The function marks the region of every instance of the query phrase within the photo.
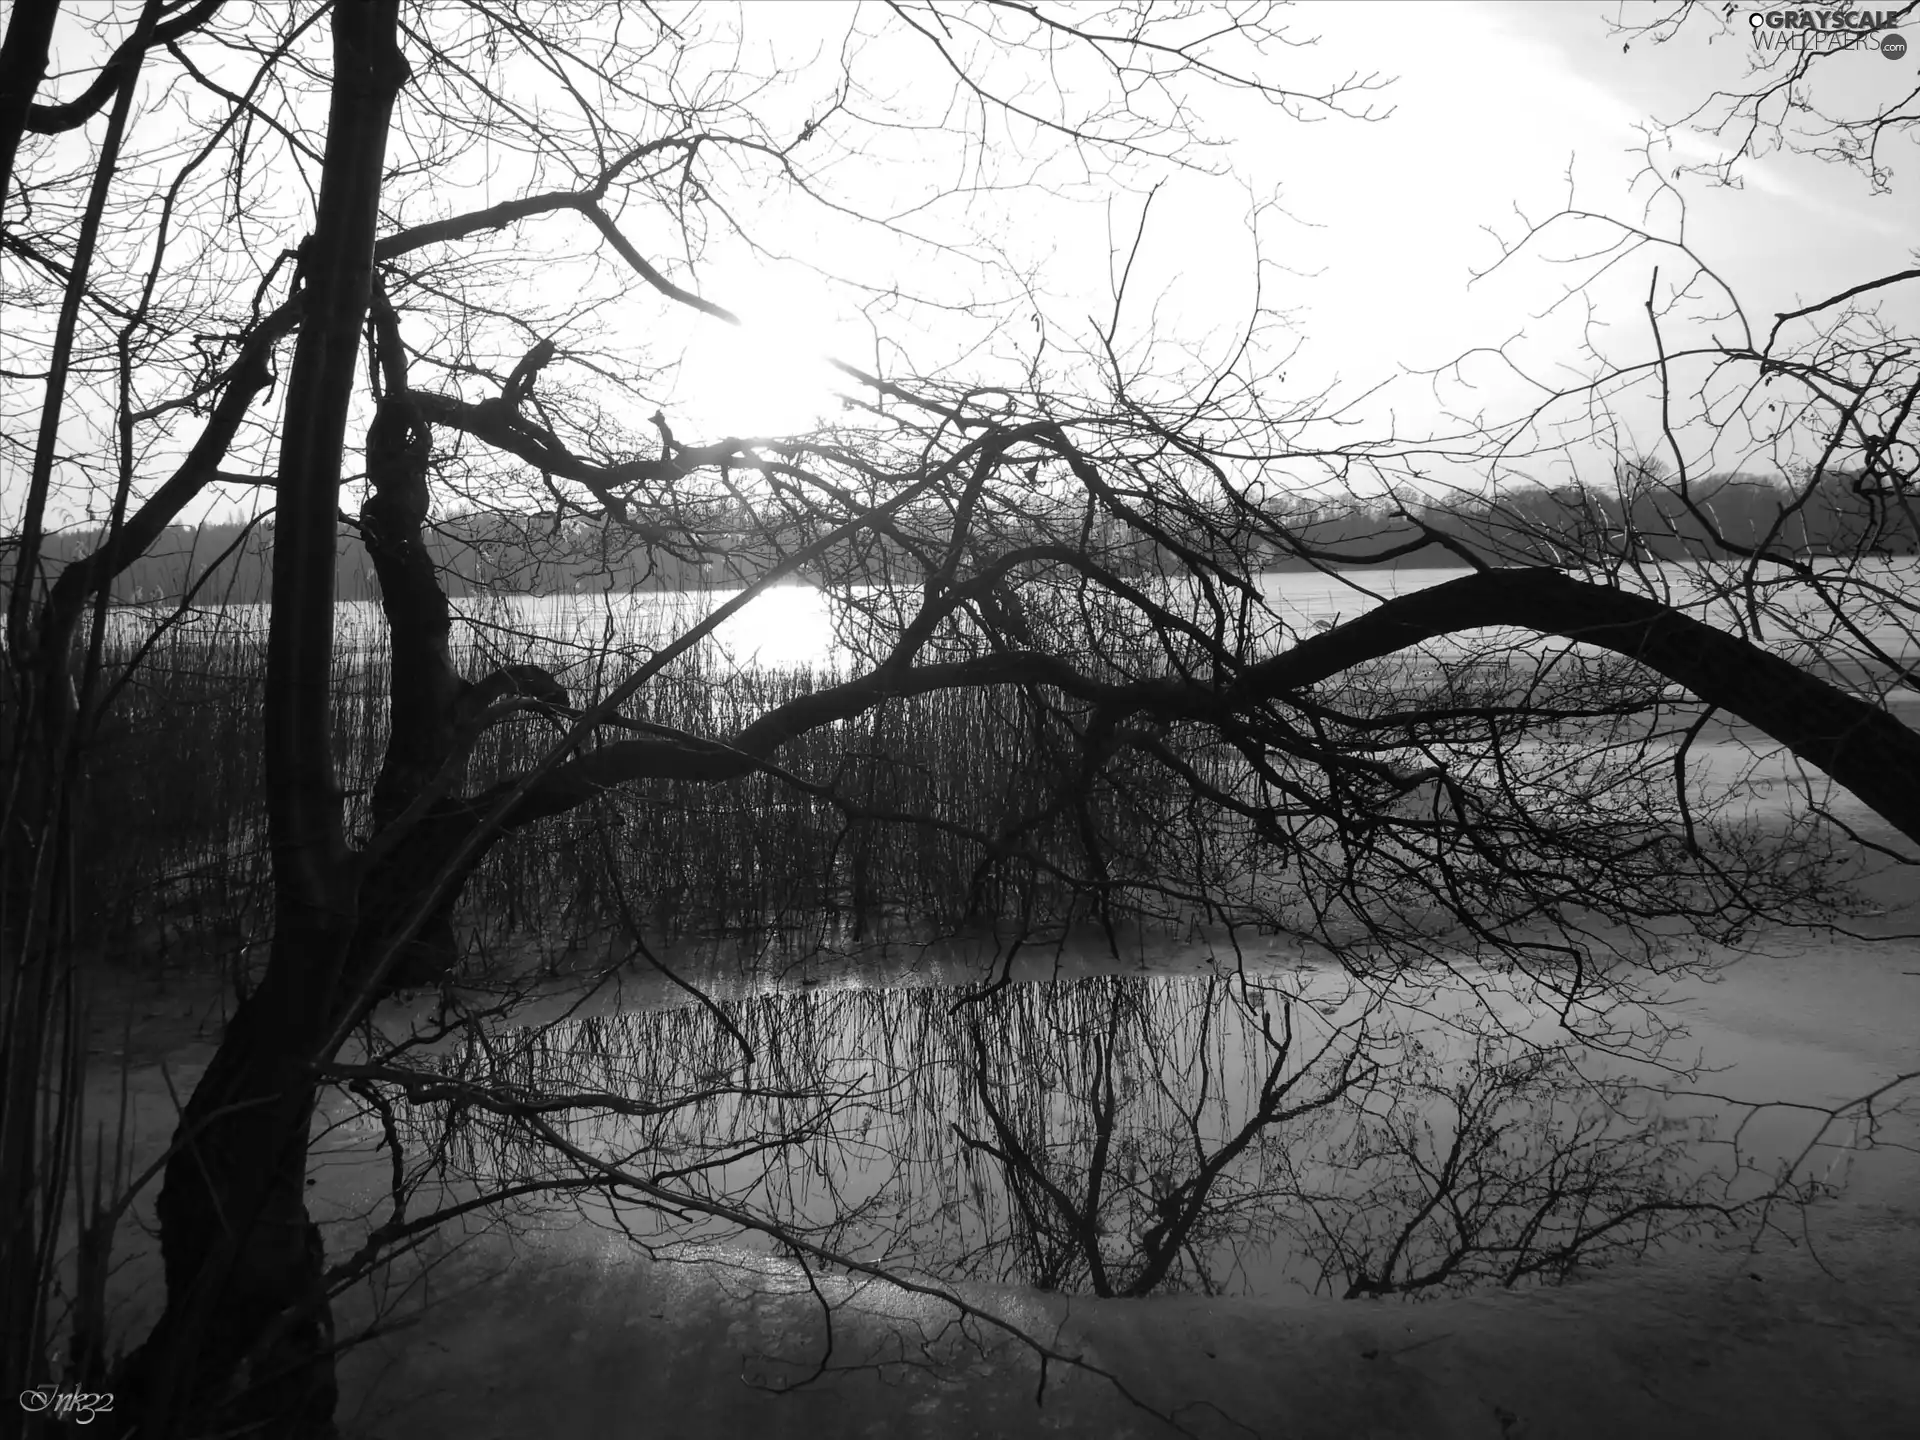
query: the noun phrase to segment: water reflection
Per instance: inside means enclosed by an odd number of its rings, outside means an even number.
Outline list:
[[[735,587],[535,594],[503,592],[455,598],[456,648],[507,646],[532,638],[589,655],[615,646],[653,649],[742,593]],[[709,647],[712,657],[734,666],[807,670],[846,664],[872,621],[885,617],[881,630],[894,635],[921,594],[917,585],[894,591],[863,584],[827,592],[812,583],[773,586],[717,629]],[[1725,587],[1711,568],[1667,561],[1613,579],[1695,612],[1708,622],[1807,664],[1852,648],[1838,643],[1831,611],[1817,589],[1778,585],[1784,574],[1774,565],[1758,570],[1770,624],[1753,633],[1745,587]],[[1469,573],[1456,567],[1400,567],[1327,574],[1316,571],[1255,573],[1265,612],[1249,621],[1260,630],[1281,626],[1290,638],[1358,617],[1385,599],[1417,592]],[[168,606],[121,605],[110,611],[110,643],[136,644],[164,622],[189,635],[265,636],[267,605],[237,603],[175,612]],[[1913,656],[1916,642],[1907,615],[1876,603],[1849,617],[1852,639],[1890,656]],[[336,642],[350,652],[377,646],[385,624],[373,601],[344,601],[336,607]],[[1875,597],[1912,583],[1914,561],[1904,556],[1863,561],[1855,573]],[[1162,577],[1156,599],[1178,594],[1180,583]]]
[[[652,1248],[783,1235],[849,1259],[944,1280],[980,1280],[1099,1295],[1272,1292],[1292,1281],[1334,1295],[1425,1292],[1556,1275],[1719,1217],[1725,1183],[1691,1158],[1702,1123],[1660,1117],[1648,1092],[1623,1079],[1589,1079],[1574,1052],[1532,1044],[1511,1002],[1465,981],[1412,1005],[1384,1000],[1336,973],[1305,969],[1260,975],[1113,975],[1012,985],[985,998],[948,986],[763,994],[717,1003],[598,1015],[540,1028],[474,1031],[429,1068],[473,1102],[403,1111],[401,1131],[421,1184],[618,1180],[586,1213]]]

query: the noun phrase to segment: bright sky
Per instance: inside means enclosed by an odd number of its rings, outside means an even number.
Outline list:
[[[1651,116],[1677,120],[1719,86],[1739,83],[1758,54],[1744,23],[1709,41],[1706,31],[1625,51],[1605,23],[1620,7],[1587,3],[1304,3],[1291,23],[1323,37],[1316,49],[1279,57],[1307,82],[1372,69],[1395,80],[1382,97],[1394,114],[1374,125],[1338,119],[1303,126],[1256,104],[1210,102],[1205,121],[1237,138],[1232,157],[1243,183],[1179,174],[1157,196],[1132,289],[1134,330],[1227,340],[1248,316],[1255,270],[1248,195],[1277,193],[1296,223],[1269,217],[1262,241],[1266,259],[1294,273],[1268,273],[1265,301],[1295,311],[1303,349],[1283,367],[1296,393],[1336,380],[1349,395],[1409,367],[1438,366],[1472,347],[1528,336],[1516,352],[1541,368],[1578,362],[1579,309],[1541,316],[1569,273],[1536,257],[1471,285],[1500,253],[1486,226],[1508,237],[1567,202],[1570,171],[1581,208],[1638,221],[1649,199],[1637,128]],[[1744,190],[1715,190],[1699,179],[1680,180],[1693,245],[1738,291],[1756,321],[1909,264],[1920,225],[1920,184],[1875,197],[1856,173],[1793,155],[1743,164]],[[707,327],[694,348],[683,394],[717,428],[749,433],[798,425],[822,403],[833,382],[807,359],[823,345],[862,362],[873,354],[871,331],[818,284],[782,283],[774,272],[720,267],[709,290],[763,323],[737,340]],[[1085,341],[1090,313],[1106,315],[1109,236],[1128,242],[1142,202],[1123,195],[1111,205],[1030,202],[1008,245],[1033,263],[1061,341]],[[1642,303],[1655,257],[1645,254],[1593,293],[1618,355],[1647,344]],[[1912,84],[1920,49],[1897,63],[1869,50],[1830,61],[1837,78],[1865,94]],[[1411,431],[1435,422],[1428,382],[1403,379],[1363,412]],[[1481,366],[1477,401],[1497,416],[1529,400],[1527,390]],[[1701,136],[1655,154],[1663,170],[1716,157],[1715,142]],[[808,23],[818,44],[845,27],[846,9],[815,7]],[[1001,347],[1031,350],[1031,328],[1009,326]],[[1670,198],[1652,212],[1663,228],[1675,219]],[[747,18],[756,31],[770,12],[756,7]]]
[[[1442,404],[1504,417],[1534,396],[1490,362],[1467,369],[1473,392],[1407,373],[1525,335],[1509,352],[1538,372],[1569,380],[1581,359],[1582,307],[1544,314],[1574,272],[1535,253],[1474,284],[1499,255],[1498,241],[1567,203],[1570,171],[1581,208],[1635,221],[1649,213],[1637,127],[1650,117],[1677,120],[1719,86],[1739,85],[1759,56],[1741,12],[1725,35],[1701,27],[1667,44],[1623,46],[1606,28],[1617,3],[1307,3],[1286,13],[1293,32],[1318,44],[1273,52],[1275,74],[1308,91],[1355,73],[1392,79],[1375,99],[1390,118],[1299,123],[1245,97],[1202,95],[1198,123],[1224,140],[1233,176],[1140,172],[1126,189],[1055,166],[1045,187],[974,194],[910,218],[934,234],[966,233],[999,246],[1031,287],[1031,300],[950,260],[910,251],[854,216],[821,230],[816,212],[782,211],[754,192],[722,194],[772,244],[873,285],[1000,301],[993,329],[860,297],[799,266],[717,249],[697,279],[701,291],[753,322],[737,332],[634,291],[635,358],[656,359],[687,337],[687,361],[667,409],[682,440],[790,432],[833,410],[842,381],[818,361],[822,352],[890,370],[904,357],[926,371],[1014,381],[1040,349],[1049,364],[1086,346],[1112,310],[1111,278],[1159,178],[1121,323],[1120,344],[1224,354],[1249,321],[1258,277],[1264,306],[1291,314],[1291,331],[1271,334],[1256,366],[1279,402],[1331,388],[1345,400],[1391,381],[1352,413],[1364,423],[1345,435],[1425,433],[1442,424]],[[1744,162],[1738,192],[1682,178],[1691,241],[1741,295],[1755,321],[1914,263],[1920,208],[1907,136],[1887,158],[1899,174],[1892,196],[1874,196],[1855,172],[1789,155]],[[775,135],[794,135],[833,89],[848,48],[873,110],[942,102],[925,41],[901,34],[880,9],[827,0],[775,4],[752,0],[739,13],[742,65],[772,78],[751,103]],[[928,133],[870,137],[827,170],[833,186],[875,212],[914,186],[950,189],[973,175]],[[1646,253],[1579,298],[1597,305],[1601,340],[1617,358],[1649,350],[1642,304],[1655,256]],[[1825,70],[1863,97],[1913,86],[1919,45],[1895,63],[1870,50],[1835,58]],[[1714,157],[1714,141],[1683,137],[1681,150],[1656,153],[1663,171]],[[671,244],[671,225],[637,211],[627,222],[641,247]],[[527,243],[588,244],[551,219],[527,228]],[[100,43],[68,38],[55,58],[84,71]],[[505,198],[477,188],[427,199],[461,207]],[[698,5],[689,24],[721,28],[735,12]],[[1677,214],[1670,196],[1655,203],[1651,224],[1669,231]],[[1287,213],[1265,212],[1256,231],[1248,222],[1256,199],[1276,198]],[[1900,298],[1909,325],[1920,305]],[[1538,479],[1569,478],[1540,464]]]

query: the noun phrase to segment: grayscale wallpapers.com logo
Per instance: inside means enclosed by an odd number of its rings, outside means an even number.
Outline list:
[[[1756,46],[1761,49],[1834,50],[1845,48],[1877,48],[1887,59],[1899,60],[1908,49],[1904,36],[1892,30],[1897,12],[1889,10],[1868,10],[1796,8],[1752,11],[1747,18]]]

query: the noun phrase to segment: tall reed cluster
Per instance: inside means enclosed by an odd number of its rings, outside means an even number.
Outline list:
[[[465,889],[461,928],[491,943],[530,937],[558,949],[632,926],[657,939],[826,927],[853,933],[884,924],[951,925],[1004,916],[1042,922],[1086,906],[1088,895],[1063,877],[1108,871],[1110,902],[1124,902],[1129,876],[1148,881],[1185,797],[1141,767],[1112,762],[1067,805],[1048,805],[1073,751],[1064,716],[1032,692],[997,687],[893,700],[858,718],[804,734],[779,752],[779,770],[715,785],[661,780],[624,787],[589,806],[507,837]],[[224,611],[144,639],[130,626],[116,645],[110,669],[120,687],[93,753],[86,865],[92,893],[104,897],[93,930],[110,955],[139,962],[240,960],[265,933],[268,876],[261,774],[265,641],[258,613]],[[738,668],[698,651],[653,679],[623,710],[628,720],[723,739],[768,710],[837,678],[829,672]],[[387,734],[388,645],[380,627],[344,623],[334,673],[334,756],[353,830],[362,833]],[[470,675],[510,662],[541,663],[582,703],[593,703],[655,639],[631,616],[629,631],[558,637],[484,622],[461,627]],[[486,732],[467,762],[468,792],[513,776],[536,762],[561,732],[559,720],[526,715]],[[1006,841],[995,863],[984,864],[994,836]]]
[[[90,913],[80,917],[80,934],[112,958],[147,965],[180,961],[239,964],[266,932],[270,893],[262,767],[265,637],[242,611],[212,610],[189,626],[168,626],[144,636],[135,626],[116,627],[105,665],[112,689],[93,742],[85,751],[85,795],[80,807],[80,894],[97,897]],[[343,650],[334,663],[335,761],[350,796],[364,802],[385,736],[386,671],[370,657]]]

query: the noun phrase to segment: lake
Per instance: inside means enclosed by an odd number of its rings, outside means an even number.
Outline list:
[[[741,593],[735,590],[501,596],[456,600],[456,643],[480,655],[518,653],[531,640],[584,664],[610,648],[655,648]],[[1761,643],[1792,658],[1816,642],[1827,652],[1857,653],[1868,643],[1899,659],[1920,656],[1920,559],[1903,558],[1864,563],[1850,583],[1856,601],[1875,594],[1883,601],[1878,614],[1857,617],[1852,635],[1831,636],[1832,620],[1777,567],[1762,567],[1761,584],[1772,611],[1757,628]],[[789,669],[844,667],[849,655],[840,630],[849,617],[826,593],[808,584],[789,584],[771,588],[715,629],[705,655],[725,666]],[[1316,572],[1267,572],[1257,578],[1274,620],[1296,635],[1358,616],[1384,599],[1413,593],[1467,574],[1462,568],[1406,568],[1327,574]],[[1628,578],[1637,588],[1694,608],[1707,621],[1732,630],[1756,628],[1737,599],[1705,600],[1706,585],[1697,567],[1665,563]],[[185,633],[264,637],[267,606],[243,605],[202,610],[185,621]],[[364,650],[377,643],[385,627],[377,604],[349,601],[337,607],[337,639],[347,649]],[[122,644],[144,637],[164,611],[150,607],[121,607],[114,612],[112,638]],[[881,592],[861,587],[854,594],[868,599]]]
[[[1556,1273],[1555,1242],[1598,1215],[1651,1203],[1671,1219],[1713,1187],[1746,1199],[1800,1152],[1815,1124],[1806,1114],[1770,1108],[1746,1129],[1738,1156],[1721,1143],[1741,1114],[1724,1103],[1658,1093],[1649,1067],[1537,1045],[1551,1030],[1549,1013],[1464,957],[1452,977],[1388,997],[1302,955],[1265,955],[1249,966],[1225,951],[1164,945],[1122,967],[1096,958],[1030,972],[988,999],[969,998],[987,967],[905,951],[863,964],[832,954],[795,960],[791,973],[738,974],[713,956],[696,968],[725,1013],[650,990],[544,1026],[505,1022],[426,1052],[440,1074],[514,1076],[517,1083],[611,1093],[666,1110],[643,1117],[590,1105],[558,1129],[582,1153],[667,1186],[665,1201],[618,1216],[640,1243],[679,1253],[772,1253],[722,1212],[738,1208],[847,1258],[928,1275],[1077,1292],[1124,1293],[1133,1288],[1255,1294],[1416,1283],[1450,1262],[1441,1286]],[[521,654],[529,636],[588,665],[608,648],[656,646],[732,597],[732,591],[462,601],[466,645],[492,656]],[[723,668],[818,669],[847,660],[834,601],[812,586],[772,588],[717,629],[707,656]],[[429,1188],[554,1178],[553,1150],[465,1116],[450,1129],[429,1109],[407,1116]],[[1871,1089],[1879,1070],[1734,1034],[1695,1014],[1719,1064],[1745,1065],[1762,1086],[1748,1098],[1835,1101]],[[1260,586],[1277,621],[1301,634],[1464,573],[1406,569],[1359,576],[1372,595],[1320,574],[1266,574]],[[380,632],[376,607],[341,606],[341,643],[370,647]],[[250,638],[264,633],[263,608],[210,613],[199,625]],[[1912,633],[1887,616],[1864,636],[1895,656],[1914,654]],[[1694,779],[1745,765],[1739,746],[1699,748]],[[538,1211],[539,1225],[616,1222],[598,1200],[581,1211]],[[1823,1150],[1801,1163],[1796,1179],[1827,1178],[1847,1152]],[[370,1117],[339,1116],[341,1139],[375,1140]],[[1874,579],[1904,596],[1916,570],[1904,562]],[[1658,1225],[1618,1233],[1628,1250],[1657,1240]],[[1686,592],[1698,578],[1670,566],[1656,580]],[[1805,642],[1789,626],[1766,637],[1786,651]]]
[[[1069,1293],[1352,1294],[1367,1286],[1442,1291],[1537,1280],[1644,1252],[1690,1233],[1686,1205],[1756,1199],[1781,1181],[1839,1183],[1863,1134],[1852,1118],[1822,1134],[1821,1118],[1794,1106],[1851,1099],[1886,1077],[1870,1060],[1751,1034],[1771,980],[1717,957],[1725,985],[1656,981],[1672,1005],[1609,1016],[1619,1026],[1684,1023],[1665,1051],[1688,1075],[1574,1046],[1521,982],[1466,964],[1419,982],[1350,977],[1275,942],[1244,951],[1157,942],[1119,959],[1084,940],[1021,964],[1006,989],[980,997],[984,955],[880,943],[853,957],[814,955],[784,964],[678,956],[707,988],[715,1008],[687,1001],[640,967],[585,1004],[559,996],[521,1017],[413,1057],[430,1072],[542,1090],[624,1096],[649,1114],[589,1103],[553,1124],[564,1145],[658,1187],[651,1198],[529,1206],[520,1221],[548,1234],[577,1225],[629,1236],[639,1254],[778,1264],[787,1247],[736,1223],[740,1213],[848,1260],[945,1283],[980,1282]],[[400,1115],[413,1154],[442,1157],[423,1194],[553,1180],[578,1171],[525,1131],[429,1108]],[[331,1133],[334,1145],[378,1139],[366,1115]],[[390,1012],[382,1025],[399,1042],[424,1013]],[[1745,1025],[1722,1019],[1736,995],[1748,1006]]]

